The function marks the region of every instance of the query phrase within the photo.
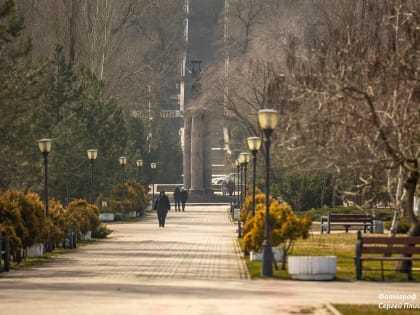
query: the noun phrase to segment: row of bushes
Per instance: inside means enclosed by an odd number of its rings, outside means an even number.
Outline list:
[[[125,184],[120,183],[113,185],[111,194],[110,198],[104,198],[101,194],[96,201],[96,203],[102,205],[101,211],[112,212],[119,215],[124,204],[125,211],[130,212],[135,211],[141,214],[146,207],[150,205],[150,201],[147,194],[145,187],[133,179],[129,179],[123,183]]]
[[[47,218],[45,212],[45,205],[38,194],[32,192],[26,193],[14,190],[10,190],[0,195],[0,235],[7,237],[11,240],[11,253],[14,260],[17,261],[21,260],[23,251],[35,244],[40,243],[47,244],[51,248],[63,245],[72,225],[75,225],[79,233],[86,233],[92,230],[92,234],[97,237],[104,237],[109,233],[106,228],[99,220],[99,211],[97,207],[88,203],[84,200],[74,200],[65,208],[59,201],[49,200],[49,213]]]

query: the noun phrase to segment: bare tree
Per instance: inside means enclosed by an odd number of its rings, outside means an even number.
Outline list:
[[[178,75],[178,70],[182,31],[182,0],[172,0],[164,3],[160,1],[132,0],[123,1],[115,0],[59,0],[55,1],[45,0],[18,0],[20,8],[25,15],[26,30],[33,39],[35,57],[51,55],[56,42],[62,44],[71,63],[87,65],[99,78],[105,82],[107,94],[117,96],[121,104],[128,106],[132,104],[145,103],[147,96],[145,87],[149,84],[153,84],[157,90],[165,90],[175,85],[175,80]]]
[[[325,135],[325,139],[318,137],[321,141],[317,153],[321,154],[337,167],[341,165],[340,161],[351,161],[349,165],[341,167],[360,169],[365,174],[373,174],[379,170],[389,175],[388,188],[396,209],[391,234],[395,234],[398,221],[404,210],[411,224],[409,235],[419,235],[420,227],[413,210],[413,200],[419,176],[419,141],[417,135],[420,131],[420,117],[418,109],[419,25],[419,4],[414,1],[387,0],[379,4],[375,1],[364,1],[362,6],[357,6],[342,12],[334,18],[331,12],[323,11],[329,16],[326,35],[319,37],[310,55],[293,69],[295,84],[291,84],[295,98],[302,98],[299,113],[311,111],[311,116],[304,119],[307,127],[306,131]],[[376,177],[362,178],[365,183],[372,184]],[[355,3],[343,1],[349,6]]]

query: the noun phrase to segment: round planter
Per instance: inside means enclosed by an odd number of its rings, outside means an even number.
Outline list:
[[[288,272],[293,279],[300,280],[332,280],[335,278],[337,261],[335,256],[288,256]]]
[[[104,212],[99,214],[99,219],[102,221],[114,221],[115,217],[114,213],[110,212]]]

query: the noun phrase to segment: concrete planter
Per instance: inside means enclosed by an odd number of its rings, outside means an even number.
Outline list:
[[[91,238],[91,231],[88,231],[88,232],[84,234],[85,233],[80,233],[80,239],[83,240],[91,240],[92,236]]]
[[[288,273],[291,275],[292,279],[301,280],[332,280],[335,278],[337,261],[336,256],[288,256]]]
[[[235,220],[239,219],[240,215],[240,208],[234,208],[233,213],[233,219]]]
[[[114,221],[115,217],[114,213],[110,212],[103,212],[105,213],[100,213],[99,215],[99,219],[102,221]]]
[[[272,247],[272,252],[274,256],[275,261],[278,262],[282,261],[284,256],[284,248]],[[262,261],[263,254],[262,251],[256,252],[254,251],[250,251],[250,261]]]
[[[30,258],[34,258],[41,257],[43,256],[44,246],[42,243],[39,243],[32,246],[27,249],[27,257]]]
[[[130,211],[127,213],[127,217],[129,218],[133,218],[137,217],[137,212],[135,211]]]

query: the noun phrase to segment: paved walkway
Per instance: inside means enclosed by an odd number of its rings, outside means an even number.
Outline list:
[[[390,301],[380,299],[380,294],[416,294],[420,297],[420,292],[418,283],[325,282],[262,280],[250,280],[237,246],[235,230],[236,226],[229,221],[226,206],[190,206],[186,212],[169,212],[166,228],[159,228],[154,216],[137,223],[109,225],[114,230],[109,239],[80,248],[68,254],[62,255],[57,260],[29,269],[0,274],[0,314],[30,315],[128,315],[132,314],[151,315],[242,315],[262,313],[266,315],[279,314],[330,314],[324,304],[329,303],[362,303],[377,304]]]

